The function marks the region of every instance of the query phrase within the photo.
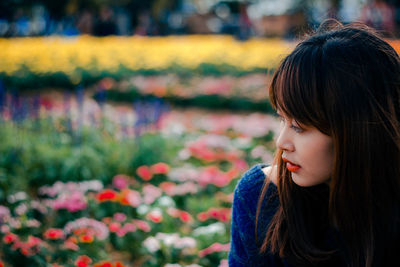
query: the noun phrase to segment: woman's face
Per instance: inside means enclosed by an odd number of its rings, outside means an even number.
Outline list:
[[[282,120],[281,121],[280,133],[276,141],[276,146],[283,151],[282,158],[286,165],[286,167],[292,174],[292,178],[295,183],[300,186],[305,187],[317,185],[323,183],[327,183],[331,176],[333,168],[334,154],[334,150],[332,138],[324,134],[315,128],[301,126],[294,120],[283,115],[279,114]]]

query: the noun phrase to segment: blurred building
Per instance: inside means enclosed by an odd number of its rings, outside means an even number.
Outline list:
[[[9,0],[0,2],[0,36],[8,37],[19,36],[66,35],[89,34],[100,36],[111,35],[159,35],[182,34],[231,34],[242,40],[255,36],[277,36],[287,38],[294,38],[306,31],[319,25],[324,19],[333,17],[345,23],[356,21],[362,21],[380,30],[385,31],[395,36],[399,36],[400,14],[400,1],[390,0],[148,0],[144,1],[140,0],[38,0],[34,1],[26,0]]]

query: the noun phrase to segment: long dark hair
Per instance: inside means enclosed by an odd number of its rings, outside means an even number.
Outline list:
[[[359,24],[345,25],[328,21],[316,33],[298,44],[294,50],[283,60],[274,75],[269,90],[271,105],[302,124],[312,126],[333,138],[334,148],[334,166],[329,185],[319,185],[311,187],[301,187],[295,184],[281,159],[282,151],[277,150],[275,160],[278,175],[277,186],[280,203],[278,210],[269,225],[260,248],[261,254],[268,250],[298,266],[303,265],[308,266],[317,265],[340,255],[344,257],[349,266],[381,266],[382,262],[389,257],[394,258],[394,244],[399,243],[400,197],[400,60],[395,50],[375,32],[371,29]],[[331,229],[338,234],[336,242],[343,247],[342,251],[324,244],[325,233]],[[256,226],[268,184],[265,183],[258,203]]]

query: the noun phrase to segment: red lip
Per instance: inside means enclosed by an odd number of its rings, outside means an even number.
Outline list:
[[[283,157],[282,156],[282,160],[287,163],[286,164],[287,169],[291,172],[295,172],[297,171],[301,168],[300,166],[295,164],[291,162],[287,159]]]

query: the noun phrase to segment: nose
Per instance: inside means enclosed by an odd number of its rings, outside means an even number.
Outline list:
[[[286,125],[282,127],[281,128],[281,129],[277,139],[276,140],[276,144],[277,148],[281,149],[281,150],[289,152],[293,152],[295,149],[295,147],[292,141],[290,131],[288,131],[288,127]]]

